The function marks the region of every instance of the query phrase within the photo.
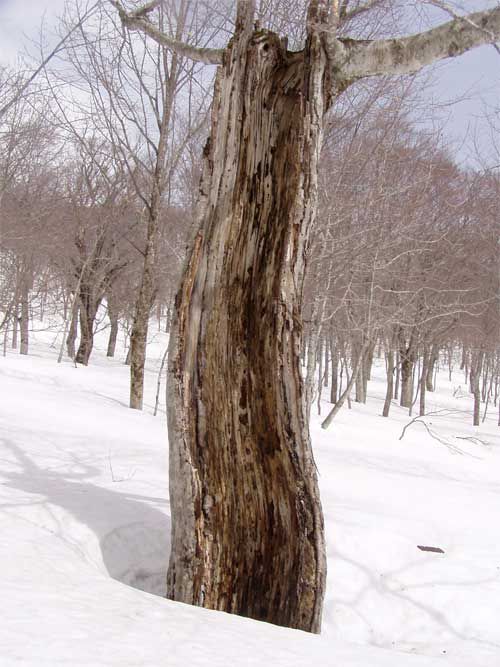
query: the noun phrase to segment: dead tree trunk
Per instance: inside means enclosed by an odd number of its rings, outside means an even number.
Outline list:
[[[322,130],[326,58],[318,36],[313,34],[302,53],[288,53],[277,35],[240,25],[217,74],[213,106],[211,138],[204,151],[204,168],[201,186],[200,224],[176,301],[176,319],[170,341],[168,404],[170,443],[170,483],[173,533],[168,579],[169,598],[305,630],[319,631],[326,570],[322,512],[308,430],[308,421],[300,363],[302,289],[307,241],[317,199],[317,170]]]

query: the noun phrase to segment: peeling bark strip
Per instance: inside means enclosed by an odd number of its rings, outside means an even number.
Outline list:
[[[315,208],[317,184],[316,179],[324,104],[325,56],[318,37],[312,35],[303,54],[288,54],[276,34],[241,30],[235,37],[218,72],[212,116],[211,144],[205,149],[201,224],[177,299],[176,331],[171,336],[168,413],[170,440],[170,481],[173,535],[167,594],[173,599],[310,631],[319,631],[326,570],[323,523],[299,365],[301,301],[307,239]]]

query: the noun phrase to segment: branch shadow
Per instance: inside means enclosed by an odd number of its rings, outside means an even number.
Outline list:
[[[43,507],[45,513],[37,527],[54,535],[88,562],[93,563],[83,544],[76,542],[68,527],[55,517],[53,507],[58,506],[71,515],[78,523],[86,525],[98,538],[103,564],[110,577],[124,584],[145,592],[164,597],[166,593],[166,574],[170,549],[170,517],[166,510],[168,503],[165,499],[112,490],[93,484],[89,480],[102,474],[98,467],[73,456],[64,468],[71,466],[71,472],[42,468],[15,443],[2,437],[0,441],[4,449],[9,451],[14,457],[17,470],[2,473],[2,486],[16,489],[29,496],[16,503],[0,502],[0,512],[11,512],[27,506]]]
[[[371,593],[390,601],[394,605],[401,602],[405,608],[405,616],[416,612],[422,616],[422,622],[434,627],[439,636],[473,644],[497,651],[500,649],[500,643],[467,633],[454,623],[452,609],[422,601],[422,596],[412,593],[422,590],[430,590],[435,587],[475,587],[496,582],[496,576],[464,580],[450,581],[429,580],[417,583],[404,583],[397,578],[416,567],[421,567],[424,561],[422,558],[417,558],[396,569],[378,575],[365,564],[335,549],[328,553],[330,557],[351,566],[361,577],[364,581],[352,595],[347,598],[336,598],[335,603],[340,606],[348,608],[363,622],[370,633],[374,633],[374,619],[370,619],[367,612],[363,610],[363,599]],[[381,648],[390,648],[387,638],[378,641],[374,640],[370,643]],[[412,643],[419,643],[416,638]],[[409,643],[405,641],[399,643]]]

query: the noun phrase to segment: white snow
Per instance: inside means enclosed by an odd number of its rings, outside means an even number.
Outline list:
[[[38,334],[30,356],[24,358],[12,352],[0,360],[0,605],[0,666],[147,666],[220,665],[378,667],[434,667],[500,667],[500,435],[494,408],[479,429],[470,426],[470,399],[453,397],[453,391],[464,379],[457,373],[450,384],[445,371],[438,376],[438,391],[428,395],[430,410],[449,409],[426,420],[447,446],[431,438],[420,423],[413,424],[400,442],[401,429],[409,420],[406,412],[394,404],[390,420],[380,417],[384,387],[381,379],[370,382],[368,404],[342,410],[330,430],[322,432],[317,415],[313,420],[312,435],[319,472],[328,543],[328,586],[321,637],[172,602],[162,598],[168,551],[169,525],[167,442],[163,396],[159,416],[152,417],[156,375],[165,340],[159,333],[149,348],[145,412],[128,410],[128,369],[118,360],[105,359],[102,338],[88,368],[56,363],[57,350],[50,347],[47,335]],[[416,545],[441,546],[445,554],[420,552]],[[482,442],[459,439],[476,435]]]

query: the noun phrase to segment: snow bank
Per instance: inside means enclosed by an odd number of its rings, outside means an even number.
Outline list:
[[[163,600],[169,533],[165,409],[153,418],[156,373],[164,342],[160,335],[150,348],[144,413],[128,410],[128,369],[97,350],[89,368],[56,363],[57,352],[40,335],[29,358],[11,354],[0,360],[0,499],[1,519],[0,562],[1,582],[0,665],[60,666],[259,665],[366,667],[429,667],[448,664],[457,667],[499,667],[500,661],[500,438],[493,414],[478,430],[469,426],[469,399],[452,397],[455,385],[440,377],[431,408],[449,410],[427,419],[445,445],[430,437],[419,423],[412,425],[401,442],[398,438],[409,417],[395,405],[390,420],[379,417],[383,387],[376,380],[370,384],[369,404],[343,411],[329,431],[323,432],[316,417],[312,428],[327,528],[329,573],[323,632],[320,637]],[[416,549],[421,544],[441,547],[445,554],[427,553]],[[482,442],[460,438],[479,437]]]

